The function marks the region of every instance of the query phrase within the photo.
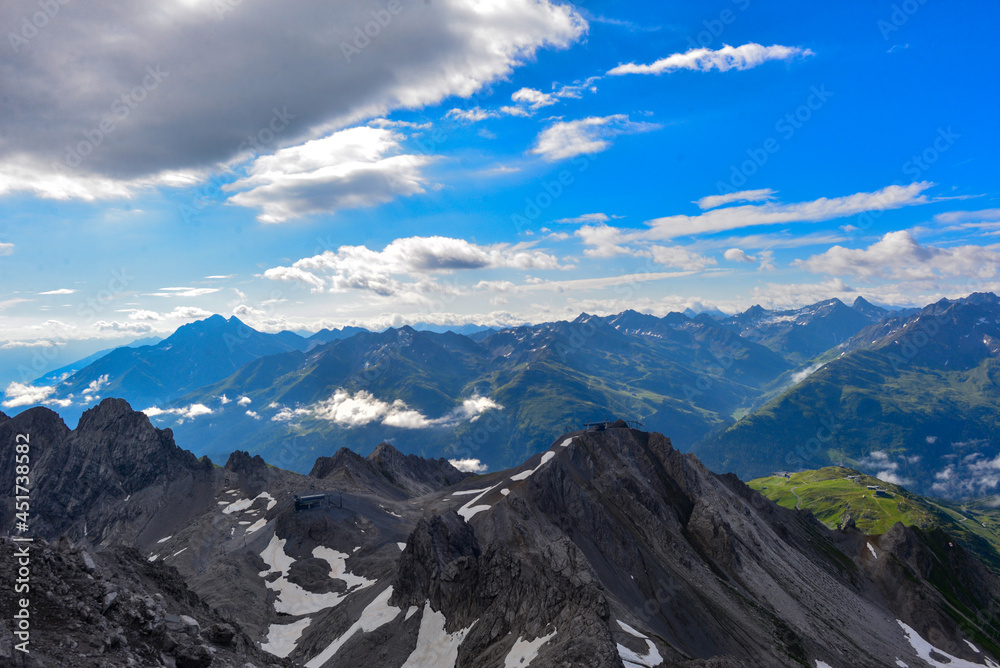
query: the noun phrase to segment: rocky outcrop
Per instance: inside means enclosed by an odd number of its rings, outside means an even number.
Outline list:
[[[98,543],[108,540],[129,543],[158,518],[168,523],[179,523],[204,510],[211,497],[213,466],[209,459],[200,460],[174,443],[171,431],[155,429],[144,414],[133,411],[126,401],[118,399],[106,399],[84,414],[75,430],[70,430],[55,413],[45,408],[30,409],[0,424],[0,442],[13,444],[18,433],[27,435],[30,445],[31,528],[33,535],[54,539],[62,534]],[[0,476],[13,482],[16,464],[14,447],[0,449]],[[3,520],[9,524],[13,512],[13,495],[4,495]]]
[[[378,490],[392,498],[408,498],[430,493],[457,484],[471,475],[460,471],[444,459],[430,460],[413,455],[405,455],[388,443],[382,443],[367,457],[363,457],[346,448],[342,448],[332,457],[321,457],[317,459],[309,475],[320,480],[336,481],[360,490]]]
[[[367,461],[391,483],[407,492],[410,496],[417,496],[440,490],[457,484],[471,475],[456,468],[445,459],[425,459],[415,455],[405,455],[390,444],[382,443],[370,454],[366,457]]]
[[[30,545],[31,567],[29,663],[25,664],[61,668],[148,666],[276,666],[281,665],[258,649],[252,639],[243,632],[238,620],[222,618],[191,591],[174,568],[158,563],[150,563],[134,550],[125,547],[90,555],[85,548],[64,539],[51,544],[42,540]],[[26,658],[12,648],[8,616],[0,625],[0,665],[16,665],[15,660]],[[16,572],[15,545],[8,539],[0,539],[0,569],[8,573]],[[16,610],[14,589],[7,587],[0,591],[0,608],[6,611]]]

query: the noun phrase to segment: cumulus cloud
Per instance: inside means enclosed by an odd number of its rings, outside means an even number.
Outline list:
[[[680,246],[665,247],[661,246],[651,246],[648,253],[656,263],[669,267],[675,267],[687,271],[699,271],[718,263],[714,258],[704,256]]]
[[[601,117],[592,117],[571,121],[559,121],[544,129],[536,139],[535,145],[529,152],[549,161],[558,161],[584,154],[593,154],[601,152],[610,147],[612,138],[622,135],[648,132],[661,128],[658,124],[646,122],[633,122],[626,113]]]
[[[177,423],[182,423],[186,420],[193,420],[201,416],[214,414],[212,410],[200,402],[183,407],[168,409],[161,409],[155,406],[146,409],[142,411],[150,418],[167,415],[174,415],[181,418]]]
[[[892,470],[882,470],[877,473],[875,477],[882,481],[887,483],[905,487],[913,483],[912,479],[905,478],[899,475]]]
[[[425,182],[421,169],[432,160],[427,156],[401,153],[402,135],[389,129],[368,127],[355,127],[296,146],[277,150],[274,154],[257,157],[248,168],[248,175],[222,187],[224,191],[237,193],[228,198],[228,203],[259,209],[258,220],[265,223],[277,223],[318,213],[335,213],[341,210],[374,206],[401,196],[408,196],[424,192]]]
[[[0,116],[0,136],[4,137],[4,156],[0,161],[0,193],[23,189],[47,197],[125,196],[137,185],[170,183],[170,179],[193,178],[244,153],[248,138],[268,128],[276,107],[296,116],[276,141],[286,146],[306,142],[397,109],[413,109],[435,104],[450,96],[467,97],[492,82],[509,76],[515,67],[532,58],[540,48],[565,48],[583,36],[588,26],[571,5],[543,0],[510,0],[499,3],[452,0],[408,4],[361,53],[351,53],[356,27],[371,22],[370,5],[316,0],[265,1],[248,3],[172,2],[163,7],[138,0],[123,0],[112,5],[90,4],[70,20],[51,21],[40,40],[4,54],[7,113]],[[67,146],[77,147],[104,120],[114,125],[73,170],[54,170],[53,162],[66,160]],[[39,9],[35,0],[13,0],[0,6],[0,23],[13,26]],[[120,102],[122,94],[140,90],[141,101],[132,110]]]
[[[87,387],[83,390],[84,400],[88,401],[92,399],[86,395],[94,394],[109,384],[109,374],[104,374],[95,380],[90,382]]]
[[[1,404],[5,407],[11,408],[39,404],[45,402],[57,389],[52,386],[34,386],[25,383],[11,382],[4,391],[6,398]]]
[[[815,55],[810,49],[777,45],[765,46],[755,43],[749,43],[736,47],[726,45],[715,51],[708,48],[696,48],[683,53],[676,53],[649,64],[639,64],[631,63],[619,65],[608,72],[609,75],[616,76],[631,74],[660,74],[674,72],[681,69],[704,71],[716,70],[721,71],[750,69],[769,61],[784,60]]]
[[[40,295],[68,295],[73,294],[78,291],[74,289],[63,288],[37,293]]]
[[[469,458],[463,459],[450,459],[448,460],[450,464],[460,471],[471,473],[484,473],[488,468],[488,466],[482,463],[479,459]]]
[[[362,427],[376,422],[386,426],[407,429],[422,429],[432,427],[449,427],[464,421],[475,421],[485,411],[503,408],[490,398],[477,396],[464,400],[461,404],[440,418],[429,418],[399,399],[389,402],[379,399],[369,392],[364,390],[352,393],[342,388],[336,390],[333,395],[310,406],[296,408],[282,407],[270,420],[284,422],[299,418],[307,418],[331,422],[346,428]]]
[[[349,290],[363,290],[387,297],[446,289],[429,278],[434,275],[466,270],[508,268],[525,270],[556,269],[561,267],[555,256],[523,246],[502,244],[482,246],[460,239],[435,236],[401,238],[393,241],[381,251],[374,251],[364,246],[342,246],[337,250],[297,261],[289,267],[277,267],[266,270],[262,276],[273,280],[297,282],[308,286],[314,291],[343,292]]]
[[[737,248],[730,248],[723,253],[724,257],[727,261],[750,263],[760,261],[760,270],[773,270],[775,267],[773,260],[773,251],[767,250],[762,251],[756,256],[749,255],[741,249]]]
[[[240,396],[237,402],[239,406],[244,406],[248,405],[252,403],[252,401],[249,397],[245,396]]]
[[[775,195],[775,191],[769,188],[767,189],[761,189],[735,192],[719,195],[703,197],[695,202],[702,210],[710,209],[736,202],[753,202],[766,201],[772,199]]]
[[[94,323],[95,328],[101,333],[114,334],[141,334],[153,332],[152,326],[147,323],[126,322],[112,321],[105,321],[101,320]]]
[[[742,250],[738,248],[732,248],[724,251],[724,258],[729,261],[745,262],[750,263],[755,262],[756,258],[748,255]]]
[[[935,474],[935,480],[931,488],[934,493],[951,498],[982,496],[996,493],[1000,484],[1000,454],[991,458],[978,451],[956,461]],[[962,444],[952,444],[957,446]]]
[[[981,246],[975,245],[957,246],[946,248],[921,245],[909,231],[888,232],[878,241],[866,249],[850,249],[837,245],[823,253],[794,263],[814,273],[863,278],[890,278],[911,280],[928,279],[941,276],[968,277],[987,279],[996,277],[1000,268],[1000,245]]]
[[[13,254],[16,247],[14,243],[0,242],[0,256],[7,256]],[[0,189],[0,193],[2,193],[2,189]]]
[[[260,415],[254,411],[248,409],[245,413],[247,416],[253,418],[251,419],[259,420],[261,419]]]

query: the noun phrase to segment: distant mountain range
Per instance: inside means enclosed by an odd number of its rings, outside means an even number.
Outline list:
[[[949,497],[974,496],[999,492],[997,473],[1000,469],[1000,300],[994,294],[975,294],[961,300],[942,300],[912,314],[884,319],[870,325],[816,361],[815,371],[740,421],[704,439],[698,446],[699,455],[718,468],[733,470],[748,479],[780,470],[797,470],[845,462],[922,492]]]
[[[549,433],[619,416],[671,434],[681,448],[697,452],[708,464],[748,479],[769,473],[845,463],[944,497],[991,493],[990,463],[997,454],[998,389],[994,379],[1000,303],[995,295],[974,295],[907,311],[889,311],[859,297],[849,306],[834,298],[796,310],[772,311],[756,306],[736,316],[672,313],[660,318],[630,310],[611,316],[582,315],[573,321],[456,333],[403,327],[374,332],[352,328],[325,330],[306,337],[290,332],[271,334],[254,330],[235,318],[213,317],[183,326],[162,342],[115,350],[38,381],[53,388],[47,401],[72,421],[101,397],[122,396],[193,445],[196,452],[218,458],[239,447],[290,470],[307,472],[316,458],[346,447],[365,455],[377,442],[390,441],[405,453],[453,459],[472,470],[507,468],[545,447]]]

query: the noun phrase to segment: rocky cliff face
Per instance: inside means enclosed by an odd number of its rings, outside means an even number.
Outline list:
[[[18,434],[29,435],[32,520],[31,529],[34,535],[54,539],[63,534],[75,539],[87,538],[94,543],[109,541],[131,543],[153,523],[181,523],[205,509],[209,501],[213,466],[209,460],[200,461],[174,444],[171,431],[155,429],[144,414],[132,411],[127,402],[119,399],[107,399],[83,415],[76,430],[70,430],[54,412],[45,408],[33,408],[0,424],[0,443],[14,443]],[[0,448],[0,474],[3,480],[13,481],[15,472],[14,447]],[[13,498],[4,497],[3,520],[9,526],[13,511]]]

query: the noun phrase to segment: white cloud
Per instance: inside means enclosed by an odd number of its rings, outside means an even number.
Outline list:
[[[708,48],[696,48],[683,53],[676,53],[646,65],[631,63],[620,65],[609,71],[608,75],[645,74],[657,74],[668,73],[683,69],[702,71],[718,70],[724,72],[732,69],[744,70],[756,67],[768,61],[785,60],[813,55],[812,50],[779,45],[763,46],[753,42],[736,47],[726,45],[715,51]]]
[[[935,474],[935,481],[931,488],[934,493],[951,498],[982,496],[990,494],[995,494],[1000,486],[1000,454],[991,459],[979,452],[961,458],[956,463],[947,465],[944,469]],[[952,445],[964,445],[955,443]]]
[[[184,2],[156,9],[139,0],[121,0],[113,9],[95,5],[71,21],[52,21],[45,29],[46,49],[35,49],[5,81],[9,108],[37,110],[32,114],[0,117],[0,136],[5,137],[4,157],[0,159],[0,194],[22,189],[44,197],[125,197],[139,187],[189,178],[192,184],[217,166],[233,162],[244,150],[247,138],[268,129],[273,107],[285,105],[294,118],[277,139],[287,145],[308,141],[396,110],[424,108],[452,96],[468,97],[490,83],[509,77],[514,68],[532,59],[540,48],[566,48],[584,34],[588,25],[571,5],[543,0],[507,0],[485,3],[474,0],[445,0],[407,5],[362,52],[351,52],[356,27],[372,21],[368,6],[319,0],[244,3]],[[84,132],[106,119],[116,121],[112,136],[97,141],[76,169],[55,170],[51,163],[85,138]],[[122,123],[111,103],[149,78],[147,66],[158,68],[163,64],[159,89],[149,84],[149,98]],[[11,0],[10,16],[29,16],[39,8],[34,0]],[[294,40],[265,39],[264,34],[296,35]],[[227,54],[206,68],[209,52]],[[121,28],[110,33],[103,28],[113,23]]]
[[[804,260],[796,260],[794,264],[814,273],[871,279],[878,277],[910,280],[929,279],[940,276],[969,277],[987,279],[996,277],[1000,268],[1000,245],[981,246],[975,245],[958,246],[947,248],[921,245],[908,230],[886,233],[880,240],[865,249],[850,249],[837,245],[823,253]]]
[[[373,251],[364,246],[342,246],[337,250],[297,261],[290,267],[278,267],[266,270],[262,276],[274,280],[299,282],[311,287],[313,291],[342,292],[348,290],[363,290],[386,296],[446,289],[429,278],[435,274],[446,274],[461,270],[508,268],[524,270],[561,268],[557,258],[549,254],[520,245],[499,244],[490,246],[480,246],[461,239],[435,236],[401,238],[393,241],[381,251]],[[400,275],[414,280],[406,282],[399,280]]]
[[[146,294],[145,296],[168,297],[175,297],[190,298],[202,296],[219,292],[221,288],[201,288],[179,287],[167,287],[165,288],[160,288],[158,292]]]
[[[97,379],[89,383],[87,387],[83,391],[84,395],[94,394],[109,384],[109,374],[104,374]],[[84,400],[90,401],[89,397],[84,396]]]
[[[553,94],[548,94],[538,90],[529,88],[522,88],[512,94],[511,99],[515,102],[522,103],[526,105],[533,111],[556,104],[558,100],[557,96]]]
[[[460,471],[471,473],[483,473],[488,469],[488,465],[483,464],[479,459],[467,458],[465,459],[450,459],[448,460],[450,464]]]
[[[366,127],[354,127],[292,147],[280,149],[273,154],[256,158],[249,167],[247,176],[224,186],[223,190],[236,193],[228,199],[228,203],[259,209],[258,220],[265,223],[277,223],[318,213],[335,213],[340,210],[368,207],[387,202],[398,197],[424,193],[426,184],[421,169],[433,159],[429,156],[401,153],[402,135],[389,129]]]
[[[892,470],[882,470],[877,473],[875,477],[880,480],[887,483],[905,487],[912,484],[914,482],[907,478],[901,477]]]
[[[249,397],[245,396],[240,396],[237,402],[239,406],[244,406],[248,405],[252,403],[252,401]]]
[[[112,334],[116,333],[125,334],[143,334],[153,332],[152,326],[146,323],[107,321],[102,321],[104,320],[93,323],[98,332]]]
[[[937,222],[946,224],[985,223],[1000,221],[1000,208],[972,211],[956,211],[946,212],[935,215],[934,220]]]
[[[231,402],[231,399],[230,399],[224,394],[218,397],[219,400],[222,405],[225,405]]]
[[[724,257],[727,261],[750,263],[760,261],[759,270],[768,271],[775,269],[775,265],[773,261],[773,251],[767,250],[763,250],[756,256],[749,255],[741,249],[737,248],[730,248],[724,252]]]
[[[13,243],[0,242],[0,256],[7,256],[13,254],[16,247]]]
[[[186,420],[193,420],[201,416],[214,414],[212,410],[200,402],[183,407],[170,409],[161,409],[155,406],[146,409],[141,411],[151,418],[166,415],[175,415],[180,417],[179,423],[183,423]]]
[[[744,262],[751,263],[756,261],[755,257],[747,255],[744,251],[738,248],[730,248],[724,252],[724,258],[729,261]]]
[[[702,210],[710,209],[736,202],[753,202],[766,201],[772,199],[776,193],[771,188],[754,190],[742,191],[719,195],[703,197],[695,202]]]
[[[3,344],[0,348],[5,349],[36,348],[48,348],[66,345],[65,342],[59,341],[53,341],[45,339],[33,340],[29,341],[25,340],[13,340]]]
[[[474,421],[485,411],[503,408],[487,397],[476,396],[463,400],[462,404],[440,418],[428,418],[399,399],[389,402],[381,400],[365,390],[352,393],[344,389],[337,389],[331,397],[307,407],[295,408],[282,407],[276,415],[272,417],[272,421],[290,421],[296,418],[307,418],[331,422],[347,428],[359,427],[378,422],[385,426],[408,429],[417,429],[453,426],[463,421]]]
[[[250,410],[246,410],[245,414],[253,419],[257,420],[261,419],[260,415],[254,411]]]
[[[66,295],[73,294],[78,291],[74,289],[70,289],[64,288],[62,289],[58,289],[37,293],[40,295]]]
[[[466,122],[473,123],[493,118],[500,117],[500,112],[485,110],[477,106],[469,109],[452,108],[446,115],[447,118],[454,118]]]
[[[7,398],[1,405],[9,408],[44,403],[57,389],[51,386],[32,386],[25,383],[11,382],[3,392]]]
[[[744,205],[710,210],[696,216],[676,215],[655,219],[647,223],[651,228],[641,236],[657,239],[663,239],[743,228],[753,226],[783,224],[799,222],[822,222],[869,212],[887,210],[923,204],[929,201],[923,192],[935,184],[929,182],[918,182],[905,186],[893,185],[874,192],[863,192],[836,198],[820,198],[816,200],[791,204],[769,203],[757,205]]]
[[[718,263],[715,259],[698,254],[680,246],[665,247],[661,246],[653,246],[648,250],[654,262],[669,267],[675,267],[687,271],[698,271]]]
[[[614,218],[620,218],[623,216],[610,216],[607,214],[598,212],[596,213],[590,213],[570,218],[564,218],[553,221],[554,223],[571,224],[580,224],[605,223]]]
[[[546,128],[538,135],[535,145],[529,152],[550,161],[556,161],[571,158],[579,155],[600,153],[610,147],[612,139],[620,135],[642,133],[659,129],[661,125],[645,122],[633,122],[625,113],[601,117],[592,117],[571,121],[559,121]]]

